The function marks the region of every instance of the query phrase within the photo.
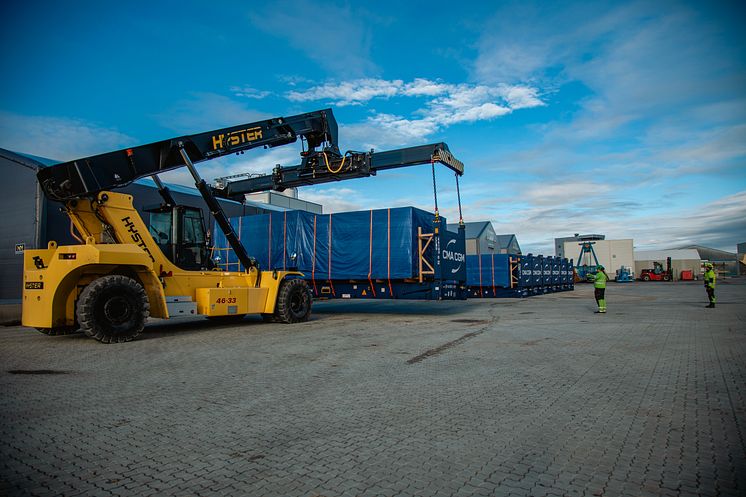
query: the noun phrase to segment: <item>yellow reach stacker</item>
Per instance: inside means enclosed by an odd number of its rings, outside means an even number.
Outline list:
[[[246,193],[295,187],[375,175],[378,170],[439,162],[455,171],[457,179],[463,172],[463,164],[453,157],[444,143],[380,152],[340,152],[337,143],[337,124],[330,109],[283,118],[275,118],[92,156],[44,168],[38,174],[38,180],[48,199],[62,202],[82,244],[62,246],[51,240],[46,249],[26,250],[24,260],[23,324],[53,336],[80,331],[104,343],[128,342],[142,333],[147,317],[164,318],[178,314],[198,314],[217,319],[241,319],[247,314],[260,314],[267,320],[293,323],[308,320],[311,310],[311,293],[301,273],[290,271],[262,271],[236,236],[216,197],[242,200]],[[212,187],[201,178],[193,164],[258,147],[273,147],[296,142],[299,136],[304,144],[299,166],[276,167],[271,174]],[[201,210],[177,205],[156,174],[180,167],[187,167],[208,208],[246,271],[234,272],[218,271],[209,256]],[[164,203],[152,212],[150,227],[144,223],[130,195],[110,191],[144,177],[153,177]]]

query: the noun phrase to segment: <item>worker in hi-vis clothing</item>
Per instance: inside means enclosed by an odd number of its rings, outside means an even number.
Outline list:
[[[708,262],[709,263],[705,263],[704,284],[709,300],[709,305],[706,306],[706,308],[715,308],[716,297],[715,296],[716,274],[713,268],[713,264]]]
[[[605,269],[603,265],[598,265],[596,274],[594,276],[594,291],[595,299],[598,305],[598,310],[594,313],[606,313],[606,306],[605,295],[606,283],[608,280],[608,276],[605,272]]]

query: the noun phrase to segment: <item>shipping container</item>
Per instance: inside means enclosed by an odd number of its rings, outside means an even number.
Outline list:
[[[294,270],[302,272],[316,297],[335,298],[364,298],[455,299],[466,298],[466,264],[464,229],[456,233],[445,230],[446,220],[431,213],[410,207],[319,215],[301,211],[288,211],[230,219],[238,237],[263,270]],[[220,231],[214,232],[213,253],[221,257],[220,266],[232,270],[243,269]]]
[[[469,297],[524,297],[553,292],[572,290],[572,261],[565,258],[530,254],[526,255],[511,254],[467,255],[467,285],[469,289]]]

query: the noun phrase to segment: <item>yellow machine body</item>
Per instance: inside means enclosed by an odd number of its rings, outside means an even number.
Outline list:
[[[84,244],[60,246],[50,241],[47,249],[27,250],[24,255],[24,284],[22,310],[22,325],[39,328],[51,328],[75,325],[75,307],[78,297],[87,284],[102,276],[116,274],[128,276],[140,282],[145,290],[150,306],[150,317],[169,318],[168,298],[181,298],[196,303],[196,313],[208,316],[227,316],[253,313],[270,314],[274,312],[281,282],[289,275],[303,275],[293,271],[268,271],[260,272],[255,269],[245,272],[206,271],[185,271],[173,264],[161,251],[133,204],[131,195],[113,192],[100,192],[94,200],[77,200],[66,202],[65,209]]]

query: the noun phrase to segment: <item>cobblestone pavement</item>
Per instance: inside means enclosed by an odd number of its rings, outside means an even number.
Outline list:
[[[746,496],[746,282],[719,282],[717,309],[704,309],[706,294],[699,283],[638,283],[609,285],[607,315],[593,314],[592,289],[583,285],[577,291],[518,300],[471,300],[467,302],[326,302],[316,305],[313,322],[297,325],[264,324],[250,317],[241,326],[216,324],[201,320],[154,322],[138,342],[106,346],[80,336],[50,337],[20,327],[0,328],[0,495],[97,495],[388,496],[695,496]]]

